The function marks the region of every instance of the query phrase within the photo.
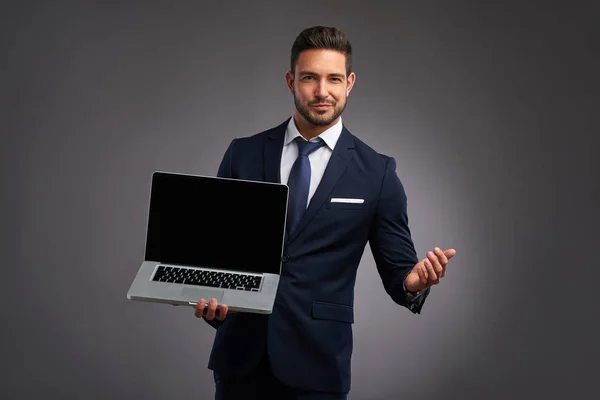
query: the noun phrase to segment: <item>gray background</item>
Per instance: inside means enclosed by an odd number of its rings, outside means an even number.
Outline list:
[[[597,152],[599,89],[598,2],[497,2],[363,2],[339,1],[263,3],[222,1],[65,3],[55,2],[3,2],[0,20],[2,54],[0,67],[1,147],[2,364],[0,394],[3,398],[127,399],[209,399],[213,392],[212,376],[206,365],[214,331],[188,308],[132,302],[124,297],[143,257],[150,175],[155,169],[213,175],[231,138],[246,136],[278,124],[293,113],[293,103],[284,81],[291,44],[300,30],[315,24],[335,25],[348,35],[354,47],[357,80],[343,118],[349,129],[376,149],[397,159],[399,174],[408,192],[410,221],[419,256],[434,246],[458,249],[443,282],[434,289],[421,316],[395,305],[384,293],[369,250],[365,252],[356,287],[355,345],[351,399],[562,399],[592,392],[600,369],[595,284],[599,266],[597,230],[599,194]]]

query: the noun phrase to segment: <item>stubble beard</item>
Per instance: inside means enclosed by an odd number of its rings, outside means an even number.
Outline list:
[[[294,100],[295,106],[298,112],[305,118],[307,122],[315,126],[321,127],[326,126],[330,124],[340,116],[343,112],[347,103],[345,98],[342,104],[336,103],[333,106],[333,112],[330,117],[326,117],[330,110],[326,110],[322,112],[317,112],[310,109],[310,105],[305,105],[299,100],[294,93]]]

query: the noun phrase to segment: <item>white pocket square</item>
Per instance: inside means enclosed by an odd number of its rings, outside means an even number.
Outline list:
[[[359,204],[364,203],[364,199],[350,198],[331,198],[331,202],[334,203],[352,203]]]

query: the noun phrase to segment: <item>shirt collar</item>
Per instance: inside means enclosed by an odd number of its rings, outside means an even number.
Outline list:
[[[342,118],[340,117],[337,123],[323,132],[319,135],[317,137],[322,139],[329,148],[333,151],[334,148],[342,132],[343,127]],[[288,123],[285,137],[284,146],[286,146],[292,142],[295,138],[301,135],[297,128],[293,116]],[[315,138],[310,140],[313,141],[317,139]]]

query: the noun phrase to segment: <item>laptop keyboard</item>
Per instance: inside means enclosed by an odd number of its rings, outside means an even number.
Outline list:
[[[192,268],[175,267],[159,266],[153,278],[153,281],[174,283],[212,287],[226,289],[231,289],[258,292],[262,278],[261,276],[249,275],[215,271],[209,271]]]

